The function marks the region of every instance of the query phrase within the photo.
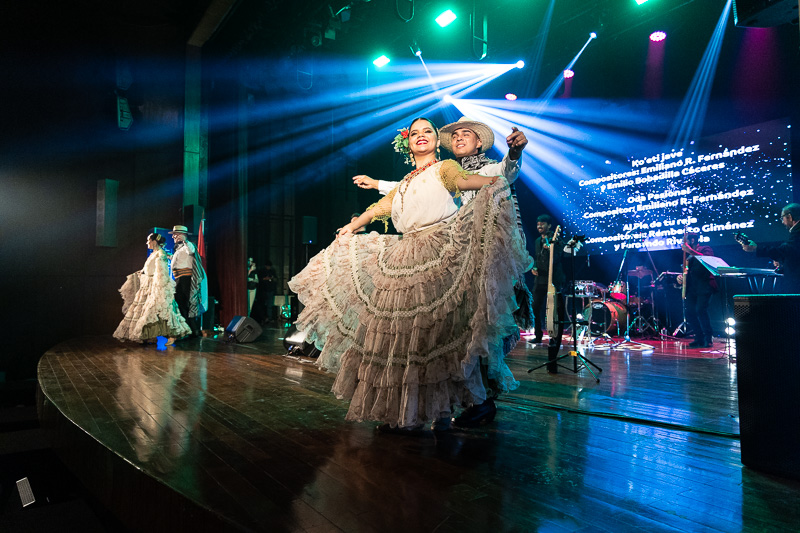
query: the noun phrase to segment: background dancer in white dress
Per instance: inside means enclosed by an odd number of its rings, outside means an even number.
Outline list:
[[[181,315],[174,298],[175,284],[170,274],[168,258],[163,246],[166,241],[162,235],[151,233],[147,240],[147,246],[152,251],[146,260],[143,269],[130,275],[120,290],[124,303],[123,308],[124,318],[112,336],[121,340],[130,340],[145,343],[155,343],[158,336],[179,337],[189,334],[191,330]]]

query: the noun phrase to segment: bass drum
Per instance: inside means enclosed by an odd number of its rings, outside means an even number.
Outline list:
[[[605,333],[609,334],[623,332],[626,324],[628,313],[626,306],[621,302],[613,300],[592,300],[588,306],[582,312],[584,319],[589,321],[591,332],[595,334],[601,334]]]

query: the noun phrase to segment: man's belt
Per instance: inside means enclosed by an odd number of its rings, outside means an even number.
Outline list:
[[[191,267],[189,268],[177,268],[173,269],[173,274],[175,278],[178,278],[192,275],[192,269]]]

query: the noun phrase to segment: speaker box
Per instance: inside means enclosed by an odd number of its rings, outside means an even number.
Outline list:
[[[798,17],[798,0],[734,0],[733,7],[735,25],[739,27],[771,27],[797,21]]]
[[[284,345],[289,355],[298,356],[302,356],[314,358],[319,356],[320,352],[313,344],[306,342],[306,333],[298,331],[295,326],[291,326],[284,336]]]
[[[302,216],[302,244],[312,244],[316,243],[317,239],[317,217],[307,216]]]
[[[117,235],[116,231],[117,223],[117,199],[119,182],[114,180],[106,179],[97,180],[96,230],[96,246],[105,247],[115,247],[117,244]]]
[[[262,329],[258,323],[253,318],[242,316],[235,316],[225,330],[227,339],[241,343],[251,342],[257,339],[262,333]]]
[[[800,374],[800,330],[797,326],[797,320],[800,315],[800,295],[734,295],[735,335],[741,446],[741,460],[746,466],[773,474],[800,479],[800,387],[796,384]]]

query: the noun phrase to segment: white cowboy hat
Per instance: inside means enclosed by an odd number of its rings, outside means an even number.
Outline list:
[[[467,117],[461,117],[458,121],[444,126],[440,130],[440,141],[442,146],[452,153],[452,134],[455,130],[463,128],[469,129],[475,133],[481,141],[481,146],[479,149],[479,153],[485,152],[493,146],[494,142],[494,134],[490,127],[483,123],[468,119]]]
[[[184,234],[188,235],[189,234],[188,229],[186,226],[180,225],[174,225],[173,230],[168,232],[170,234]]]

